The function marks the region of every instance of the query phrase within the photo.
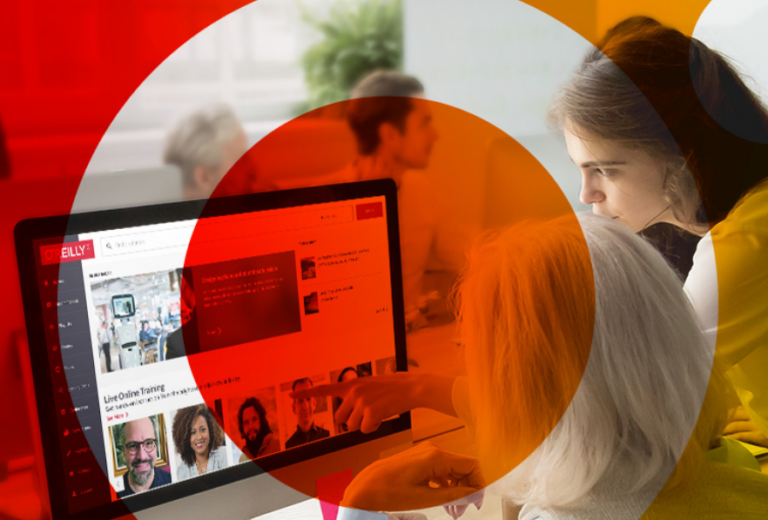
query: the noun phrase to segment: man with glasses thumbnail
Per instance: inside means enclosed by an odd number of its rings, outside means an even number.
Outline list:
[[[124,475],[124,490],[118,493],[118,497],[123,498],[171,483],[171,476],[167,471],[156,470],[155,465],[157,458],[157,430],[154,418],[147,417],[126,423],[122,430],[121,441],[123,448],[123,454],[128,470]]]

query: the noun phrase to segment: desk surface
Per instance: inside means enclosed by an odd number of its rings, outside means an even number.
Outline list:
[[[448,324],[435,327],[429,327],[407,334],[407,345],[408,357],[420,365],[416,367],[409,367],[409,371],[417,373],[430,373],[451,376],[463,375],[465,371],[461,349],[454,341],[456,337],[456,328],[454,324]],[[432,438],[443,433],[463,427],[463,423],[459,419],[426,409],[417,409],[412,412],[412,425],[414,442]]]

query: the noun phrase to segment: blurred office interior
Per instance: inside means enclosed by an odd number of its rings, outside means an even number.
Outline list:
[[[0,62],[5,70],[0,76],[0,119],[6,129],[11,174],[0,180],[0,191],[7,200],[33,200],[40,185],[68,187],[83,175],[81,167],[65,159],[75,153],[93,153],[84,175],[96,188],[84,187],[73,208],[54,200],[39,214],[40,203],[4,214],[2,231],[4,265],[15,266],[12,242],[13,224],[23,218],[133,204],[126,194],[137,190],[151,202],[181,200],[178,177],[157,178],[169,172],[163,168],[162,151],[167,130],[181,114],[212,103],[227,103],[243,122],[250,147],[291,119],[313,108],[345,99],[354,83],[372,69],[387,65],[418,77],[425,84],[427,98],[468,112],[491,123],[523,145],[549,172],[575,210],[587,209],[578,201],[579,173],[569,160],[562,138],[546,126],[547,106],[591,45],[609,27],[630,15],[649,14],[675,26],[677,13],[661,1],[630,3],[601,0],[584,0],[575,20],[579,33],[550,16],[558,2],[502,0],[442,0],[438,2],[414,0],[259,0],[228,14],[179,47],[153,71],[125,103],[93,151],[89,139],[100,129],[78,111],[92,95],[97,97],[107,83],[93,73],[96,64],[114,59],[113,67],[140,67],[142,56],[107,56],[102,52],[113,39],[152,38],[153,31],[164,31],[196,14],[187,8],[182,15],[170,4],[158,4],[151,16],[135,18],[135,35],[114,35],[101,32],[99,21],[110,14],[104,2],[78,4],[76,37],[62,41],[62,55],[54,64],[37,56],[35,39],[40,32],[57,30],[51,17],[40,17],[22,0],[8,3],[10,16],[0,17]],[[497,172],[498,158],[515,152],[502,143],[482,142],[450,134],[436,146],[426,175],[432,180],[437,195],[464,220],[482,229],[491,212],[510,212],[509,221],[518,206],[528,203],[525,193],[514,188],[525,171]],[[732,58],[764,99],[768,92],[768,65],[765,61],[764,29],[768,6],[760,0],[712,0],[695,27],[694,35]],[[11,273],[11,290],[0,307],[6,324],[0,341],[0,395],[17,395],[22,383],[20,349],[25,349],[23,313],[16,272]],[[296,143],[330,140],[349,144],[328,149],[354,151],[354,144],[343,118],[328,116],[297,130]],[[32,455],[26,404],[20,400],[10,405],[10,413],[25,419],[0,432],[0,438],[13,446],[0,460]],[[318,157],[312,171],[291,171],[289,162],[282,172],[258,171],[258,175],[294,175],[296,184],[342,168],[351,157],[343,153]],[[51,91],[60,110],[45,106],[23,118],[2,109],[34,91]],[[446,167],[458,146],[462,151],[462,168]],[[502,200],[488,195],[503,190]],[[680,23],[682,30],[693,30],[692,26]]]

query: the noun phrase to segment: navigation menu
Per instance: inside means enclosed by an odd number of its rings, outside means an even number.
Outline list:
[[[92,341],[90,332],[82,266],[69,252],[77,237],[67,237],[59,245],[49,244],[39,246],[38,262],[39,284],[51,378],[54,391],[54,400],[64,473],[66,491],[70,512],[82,511],[111,501],[110,485],[106,476],[106,458],[97,394]],[[51,251],[65,251],[70,257],[60,263],[50,262]]]

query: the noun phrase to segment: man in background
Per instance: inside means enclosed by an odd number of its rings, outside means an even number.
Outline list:
[[[314,424],[314,414],[316,407],[316,399],[312,397],[310,398],[303,398],[293,399],[292,409],[297,418],[297,428],[295,433],[290,437],[286,443],[286,448],[292,448],[310,442],[326,438],[330,436],[330,432]],[[314,387],[311,378],[302,378],[293,382],[292,389],[294,392]]]
[[[232,109],[224,104],[212,104],[189,113],[177,121],[167,136],[163,156],[164,163],[178,166],[182,172],[183,184],[183,195],[186,200],[209,198],[220,183],[223,185],[215,193],[220,196],[250,193],[255,183],[255,174],[251,168],[247,166],[233,170],[232,175],[227,176],[228,172],[249,149],[247,136],[242,124]]]
[[[411,330],[426,325],[427,298],[423,285],[424,276],[429,260],[433,256],[439,220],[445,213],[436,201],[434,190],[430,179],[421,172],[429,166],[433,148],[439,136],[434,127],[430,105],[424,98],[424,86],[414,77],[391,71],[376,71],[363,78],[352,92],[346,115],[347,122],[357,141],[358,155],[344,170],[335,174],[332,182],[359,181],[388,178],[394,180],[398,188],[403,289],[407,327]]]
[[[392,178],[400,189],[406,170],[422,170],[428,167],[433,147],[439,137],[432,123],[432,115],[429,103],[424,99],[424,88],[420,81],[414,77],[391,71],[376,71],[364,78],[352,92],[346,115],[348,123],[356,139],[359,156],[345,170],[355,180],[368,180],[384,178]]]

